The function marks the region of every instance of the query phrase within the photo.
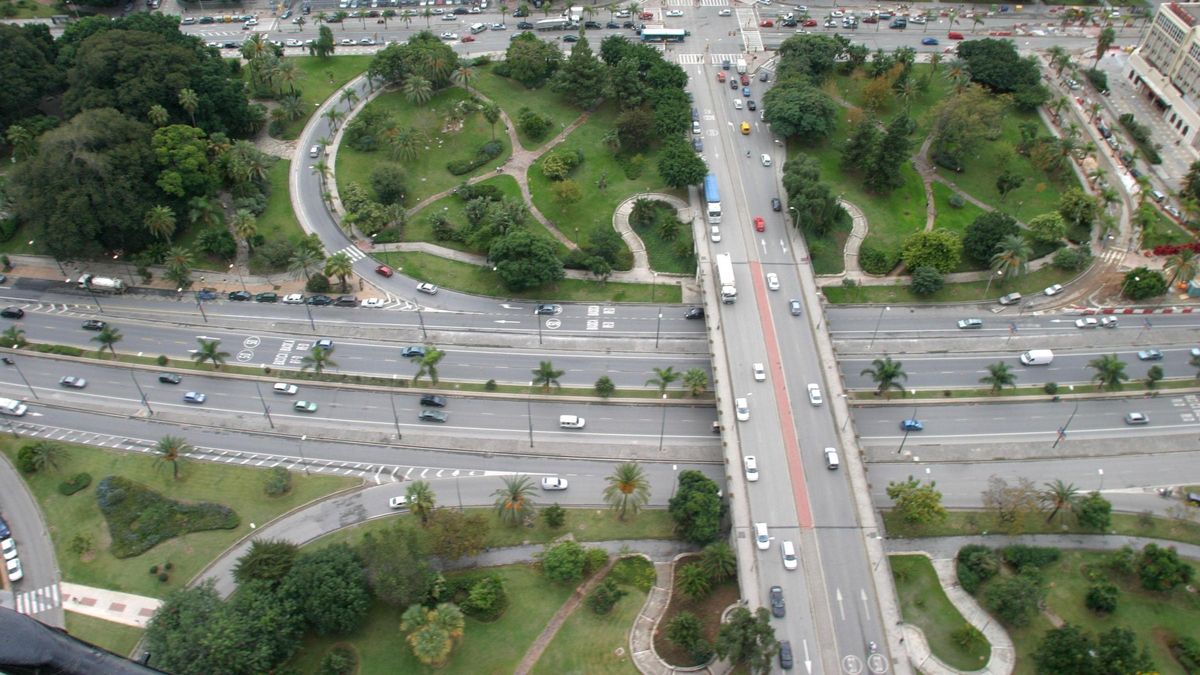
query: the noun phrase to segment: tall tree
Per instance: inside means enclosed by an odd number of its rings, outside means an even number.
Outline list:
[[[425,355],[419,359],[417,372],[414,376],[412,381],[414,385],[424,376],[428,375],[433,385],[438,385],[438,365],[445,355],[445,352],[432,346],[427,347]]]
[[[1164,269],[1167,273],[1167,282],[1169,287],[1173,287],[1179,284],[1186,284],[1194,279],[1200,269],[1200,262],[1197,258],[1195,251],[1189,248],[1184,248],[1167,258],[1164,265]]]
[[[1019,234],[1006,236],[997,243],[995,251],[991,259],[991,264],[993,271],[1003,273],[1006,280],[1015,278],[1026,271],[1028,262],[1032,254],[1032,249],[1028,242]]]
[[[1068,513],[1074,513],[1080,502],[1079,490],[1071,483],[1064,483],[1060,478],[1052,482],[1047,482],[1039,495],[1044,508],[1048,513],[1046,523],[1051,523],[1056,515],[1063,514],[1064,518]]]
[[[345,544],[334,544],[300,556],[294,564],[282,584],[280,594],[296,599],[299,613],[319,635],[350,634],[359,627],[365,619],[370,608],[371,598],[363,561],[354,550]]]
[[[888,397],[889,392],[893,389],[904,392],[904,386],[901,381],[907,379],[907,375],[902,368],[902,363],[895,361],[888,355],[881,359],[872,360],[872,367],[863,370],[860,374],[870,376],[877,385],[876,394]]]
[[[707,389],[708,385],[708,375],[703,369],[697,368],[692,368],[683,373],[683,380],[684,384],[688,389],[691,396],[697,397]]]
[[[326,368],[337,368],[338,364],[332,359],[333,348],[328,349],[315,345],[301,359],[301,370],[304,371],[312,370],[315,374],[320,375]]]
[[[430,517],[435,507],[435,495],[430,484],[423,480],[417,480],[408,486],[405,493],[408,501],[409,510],[421,520],[422,525],[427,525]]]
[[[749,609],[743,606],[738,606],[729,613],[728,618],[721,626],[714,645],[718,656],[735,665],[747,662],[751,673],[765,673],[770,671],[773,660],[780,647],[770,620],[770,614],[766,608],[760,607],[752,614]]]
[[[534,512],[535,503],[532,497],[533,491],[533,480],[530,476],[518,475],[502,477],[503,486],[494,491],[495,505],[500,520],[511,526],[519,525],[525,518]]]
[[[195,114],[199,107],[199,98],[196,92],[189,88],[183,88],[178,93],[178,102],[181,108],[190,115],[193,127],[195,125]]]
[[[655,372],[655,376],[646,381],[646,386],[652,386],[658,389],[659,396],[663,397],[669,386],[683,377],[683,374],[676,372],[672,365],[664,369],[655,367],[651,369]]]
[[[1126,364],[1115,354],[1107,354],[1098,357],[1088,362],[1087,367],[1095,371],[1092,380],[1098,383],[1098,389],[1113,391],[1123,389],[1123,382],[1129,378],[1125,372]]]
[[[102,354],[105,349],[108,349],[113,357],[116,357],[114,345],[124,339],[119,330],[109,325],[106,325],[90,340],[99,344],[100,346],[99,352]]]
[[[157,454],[157,459],[162,462],[171,463],[173,475],[174,480],[179,480],[179,464],[189,452],[193,449],[187,441],[181,437],[168,435],[159,439],[156,443],[154,449]]]
[[[602,100],[607,87],[607,69],[594,54],[586,37],[582,37],[572,46],[570,54],[558,69],[553,79],[552,89],[581,109],[590,110]]]
[[[403,614],[401,620],[401,630],[408,633],[406,639],[418,660],[427,666],[438,668],[446,663],[456,641],[463,636],[465,627],[465,618],[462,612],[456,605],[449,603],[441,603],[431,609],[418,604],[411,605]]]
[[[648,503],[650,496],[650,486],[641,467],[636,462],[625,462],[615,467],[613,473],[606,478],[607,485],[603,494],[605,502],[613,509],[617,511],[621,520],[625,519],[626,515],[631,513],[635,515]]]
[[[1011,367],[1002,361],[987,365],[988,374],[980,378],[981,383],[989,385],[993,394],[998,393],[1006,386],[1015,387],[1016,375],[1011,371]]]
[[[538,369],[532,371],[533,376],[532,385],[542,387],[543,392],[548,392],[552,387],[556,390],[561,388],[558,377],[559,379],[566,371],[554,369],[551,361],[540,361]]]
[[[1098,33],[1095,54],[1095,61],[1094,68],[1098,68],[1098,64],[1100,60],[1115,41],[1116,37],[1116,32],[1114,28],[1110,26],[1106,26]]]
[[[948,514],[942,503],[942,493],[936,489],[936,482],[923,483],[910,476],[904,482],[890,482],[886,489],[887,494],[894,502],[896,511],[905,522],[920,525],[936,524],[945,520]]]
[[[724,508],[720,496],[720,488],[715,482],[698,471],[686,470],[679,474],[677,490],[669,501],[669,512],[675,524],[676,532],[685,540],[694,544],[705,545],[717,540],[720,535],[720,526]]]
[[[220,340],[206,340],[198,337],[198,349],[194,350],[192,354],[192,359],[202,366],[205,361],[210,361],[213,365],[214,370],[219,369],[230,355],[230,353],[220,349]]]
[[[347,254],[339,251],[328,257],[325,262],[323,273],[327,276],[335,276],[339,279],[343,293],[348,291],[347,279],[353,272],[353,263]]]

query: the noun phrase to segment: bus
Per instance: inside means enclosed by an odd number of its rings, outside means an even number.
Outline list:
[[[711,174],[706,176],[704,183],[704,189],[706,205],[707,222],[710,224],[719,224],[721,221],[721,215],[722,211],[717,183],[717,177]]]
[[[641,37],[643,42],[666,42],[682,43],[691,32],[683,29],[651,28],[644,28],[641,32]]]

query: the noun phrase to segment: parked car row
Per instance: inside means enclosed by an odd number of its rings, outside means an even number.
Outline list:
[[[0,552],[3,556],[7,575],[10,582],[15,582],[20,581],[23,577],[23,571],[19,557],[17,547],[9,527],[2,517],[0,520]]]

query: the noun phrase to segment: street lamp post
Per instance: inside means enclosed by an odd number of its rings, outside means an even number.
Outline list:
[[[659,346],[659,342],[661,329],[661,322],[663,315],[661,307],[657,315],[656,336],[655,344],[656,348]]]
[[[1080,404],[1076,403],[1071,414],[1065,424],[1058,430],[1056,439],[1051,448],[1056,448],[1059,443],[1066,437],[1067,430],[1077,412],[1079,405]]]
[[[890,306],[884,306],[881,310],[879,315],[877,321],[873,334],[872,338],[867,349],[870,350],[873,348],[873,344],[876,338],[883,316],[885,312],[890,311]]]
[[[530,447],[534,447],[534,437],[533,430],[531,408],[532,388],[535,382],[531,381],[530,384],[530,391],[526,398],[527,408],[527,415]]]
[[[427,334],[426,327],[423,321],[423,315],[422,308],[418,307],[417,310],[423,341],[428,342],[428,338]]]
[[[301,462],[304,466],[304,471],[307,476],[309,472],[306,461],[303,454],[303,442],[307,439],[306,435],[302,435],[298,442],[298,451],[300,456]]]
[[[35,400],[38,400],[39,398],[20,368],[19,365],[15,359],[13,359],[11,364],[17,370],[18,374],[28,389]],[[14,351],[18,349],[18,345],[14,344],[12,348]]]
[[[307,315],[310,322],[310,326],[315,334],[315,322],[312,315],[311,309],[311,305],[306,298],[304,304],[306,311]]]
[[[60,273],[64,276],[66,276],[66,272],[65,269],[61,263],[56,257],[52,257],[52,258],[60,270]],[[29,240],[27,244],[31,247],[35,245],[35,240]]]
[[[897,454],[901,454],[910,432],[910,431],[906,424],[905,432],[903,436],[902,441],[898,449]],[[917,408],[915,405],[913,411],[911,419],[916,420],[917,418]]]
[[[130,278],[131,286],[135,283],[133,268],[132,264],[125,260],[127,268],[127,272]],[[113,258],[114,262],[123,262],[120,260],[121,252],[116,252],[118,253],[114,253]]]
[[[672,466],[672,488],[670,498],[671,500],[675,496],[675,492],[677,484],[677,475],[678,467],[675,463]]]
[[[997,277],[1003,277],[1003,270],[997,269],[993,274],[989,275],[987,286],[985,288],[985,293],[983,297],[985,300],[988,296],[990,291],[990,286],[993,280]]]
[[[397,439],[400,440],[402,436],[398,420],[398,416],[395,404],[395,399],[394,394],[389,394],[389,399],[393,415],[394,424],[397,434]]]
[[[193,291],[197,306],[202,316],[205,323],[208,323],[206,313],[203,308],[202,300],[200,295],[200,291]]]
[[[244,279],[240,273],[240,268],[237,268],[235,264],[231,263],[228,270],[233,271],[237,274],[239,281],[243,288],[243,292],[248,292]]]
[[[85,281],[83,285],[97,305],[98,310],[101,314],[105,313],[101,303],[99,301],[95,291],[92,287],[89,279],[84,280],[83,277],[80,279]],[[71,283],[71,279],[67,277],[66,281],[69,285]]]
[[[655,302],[654,301],[656,290],[658,272],[652,272],[652,289],[651,302]]]
[[[139,393],[142,402],[145,406],[150,414],[153,415],[154,413],[149,403],[145,392],[143,391],[132,370],[128,372]]]
[[[263,406],[264,411],[264,415],[268,421],[271,428],[274,429],[273,421],[270,415],[270,407],[266,404],[262,393],[260,384],[256,381],[255,385],[261,405]]]
[[[665,415],[667,394],[663,393],[662,396],[662,410],[660,428],[660,437],[658,449],[659,453],[663,452],[663,448],[665,429]]]

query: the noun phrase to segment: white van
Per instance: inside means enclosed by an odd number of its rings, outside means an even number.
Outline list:
[[[470,26],[470,30],[471,34],[478,34],[483,32],[487,30],[487,26],[482,23],[475,23]]]
[[[824,454],[828,470],[834,470],[838,469],[840,463],[836,448],[831,447],[824,448]]]
[[[769,548],[770,540],[767,524],[762,522],[754,524],[755,541],[758,549],[761,550],[765,550]]]
[[[0,414],[12,416],[24,416],[27,411],[27,405],[14,399],[0,398]]]
[[[795,570],[798,566],[798,560],[795,551],[794,543],[790,540],[781,541],[781,552],[785,569],[790,570]]]
[[[561,415],[559,423],[561,428],[576,429],[582,429],[585,425],[585,418],[580,417],[573,415]]]
[[[1052,350],[1046,349],[1035,349],[1024,352],[1020,355],[1020,362],[1025,365],[1049,365],[1053,360],[1054,356]]]

